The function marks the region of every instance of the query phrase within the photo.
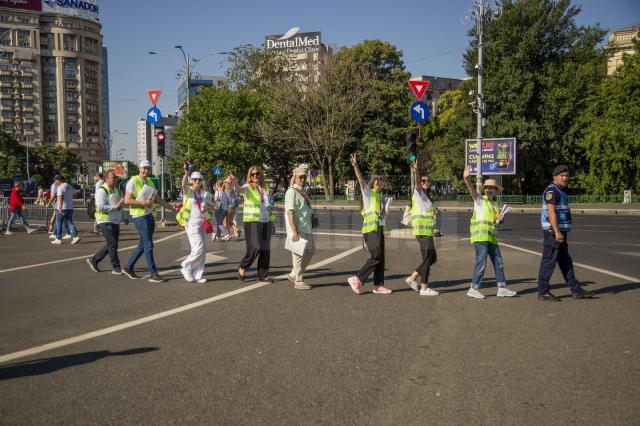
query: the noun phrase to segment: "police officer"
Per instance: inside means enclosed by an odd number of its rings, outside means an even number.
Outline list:
[[[541,220],[541,224],[543,231],[543,250],[539,273],[538,286],[538,299],[545,301],[560,301],[561,299],[551,294],[549,281],[554,271],[557,262],[567,284],[571,288],[572,296],[576,299],[591,298],[595,294],[591,291],[587,291],[582,288],[579,281],[575,277],[572,259],[569,255],[567,237],[572,225],[571,215],[568,196],[564,191],[568,184],[569,172],[568,165],[559,165],[553,169],[553,182],[547,186],[543,194]]]

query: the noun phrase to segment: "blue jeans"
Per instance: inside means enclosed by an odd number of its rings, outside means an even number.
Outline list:
[[[17,207],[11,214],[7,224],[7,230],[10,231],[12,225],[16,218],[16,217],[20,218],[21,223],[23,227],[27,230],[29,229],[29,225],[26,220],[24,216],[22,207]]]
[[[474,242],[475,256],[475,266],[472,280],[473,288],[478,289],[480,288],[486,267],[487,255],[489,256],[494,267],[496,279],[498,287],[502,287],[506,286],[506,279],[504,273],[504,265],[500,250],[498,245],[488,242]]]
[[[72,237],[77,237],[78,235],[77,229],[73,221],[73,209],[63,209],[61,214],[56,209],[56,227],[54,233],[57,239],[61,239],[61,236],[63,225],[67,227]]]
[[[153,235],[155,228],[155,221],[152,214],[148,214],[144,216],[133,218],[133,222],[140,237],[138,246],[134,250],[125,267],[129,270],[133,270],[135,264],[144,253],[149,274],[153,275],[157,273],[157,269],[155,263],[153,255]]]

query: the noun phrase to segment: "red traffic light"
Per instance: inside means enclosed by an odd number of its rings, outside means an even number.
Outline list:
[[[159,131],[156,135],[157,140],[160,141],[164,141],[165,139],[165,135],[164,131]]]

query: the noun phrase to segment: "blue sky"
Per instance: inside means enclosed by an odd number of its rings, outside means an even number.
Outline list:
[[[180,44],[195,57],[211,52],[225,51],[244,43],[260,45],[266,35],[283,33],[296,25],[303,31],[322,31],[322,42],[334,46],[349,46],[367,39],[377,38],[392,43],[403,51],[407,69],[412,73],[464,78],[461,55],[468,43],[467,28],[460,20],[472,6],[473,0],[417,1],[392,1],[376,3],[362,0],[286,1],[265,1],[141,0],[102,0],[100,14],[103,27],[104,44],[109,50],[109,68],[111,132],[118,130],[129,134],[115,136],[113,152],[125,147],[127,160],[137,161],[136,123],[138,118],[145,116],[150,104],[146,93],[148,89],[163,90],[158,106],[166,116],[177,109],[177,63],[166,57],[147,55],[150,50],[167,52],[178,60],[180,54],[172,46]],[[573,0],[583,8],[577,22],[581,24],[599,23],[606,29],[616,29],[640,22],[640,0]],[[227,65],[222,58],[213,56],[203,59],[196,69],[200,74],[224,74]]]

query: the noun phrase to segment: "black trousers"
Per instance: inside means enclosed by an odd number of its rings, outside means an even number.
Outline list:
[[[563,232],[565,240],[562,244],[558,244],[552,231],[544,231],[543,236],[543,250],[539,273],[538,286],[538,290],[539,294],[544,294],[550,290],[550,281],[557,263],[564,277],[565,281],[570,288],[572,292],[577,292],[581,290],[581,286],[579,282],[575,277],[574,272],[573,262],[568,250],[567,233]]]
[[[434,241],[432,236],[415,236],[419,244],[422,257],[422,261],[415,270],[415,271],[421,275],[421,283],[426,284],[429,282],[429,278],[430,270],[431,265],[435,264],[437,260],[437,255],[435,246]]]
[[[272,230],[272,224],[259,222],[245,222],[244,227],[246,243],[246,252],[244,257],[240,263],[240,267],[245,270],[250,267],[257,258],[258,260],[257,271],[258,279],[268,278],[270,262],[270,245]]]
[[[370,258],[365,263],[357,274],[357,276],[362,284],[364,284],[372,272],[374,275],[374,285],[384,285],[385,252],[384,235],[383,230],[380,226],[377,231],[370,232],[363,235],[365,243],[370,254]]]
[[[119,225],[111,223],[100,223],[97,228],[102,232],[107,244],[97,253],[93,257],[93,259],[97,264],[109,254],[111,263],[113,268],[120,268],[120,262],[118,256],[118,246],[120,231]]]

